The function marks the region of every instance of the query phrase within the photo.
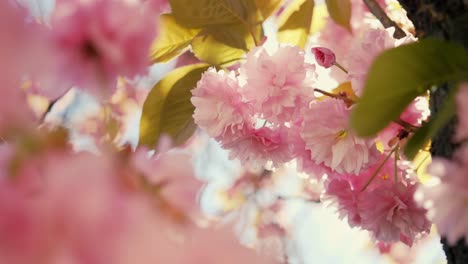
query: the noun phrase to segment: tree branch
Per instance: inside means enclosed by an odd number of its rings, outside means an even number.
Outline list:
[[[394,27],[395,31],[393,37],[397,39],[400,39],[406,36],[406,33],[393,21],[389,18],[385,12],[375,0],[363,0],[363,1],[371,12],[382,24],[385,28]]]

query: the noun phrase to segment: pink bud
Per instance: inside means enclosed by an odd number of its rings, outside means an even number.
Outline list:
[[[335,64],[336,59],[334,54],[330,49],[322,47],[315,47],[311,49],[312,53],[313,53],[318,64],[323,67],[328,68]]]

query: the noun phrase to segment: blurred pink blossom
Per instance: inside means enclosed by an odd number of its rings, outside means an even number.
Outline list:
[[[76,1],[62,0],[58,2],[52,17],[51,26],[52,44],[55,48],[58,65],[58,75],[64,78],[63,85],[76,85],[99,96],[109,96],[114,90],[118,76],[133,77],[140,74],[145,74],[149,65],[148,51],[156,33],[156,23],[151,12],[146,12],[140,8],[137,1],[115,0],[102,0]]]
[[[361,95],[368,72],[375,58],[385,50],[409,43],[414,42],[415,38],[410,35],[400,40],[397,40],[392,37],[393,36],[394,28],[385,29],[368,29],[363,33],[363,37],[359,41],[355,41],[349,51],[349,55],[346,60],[346,65],[349,72],[348,78],[352,83],[353,89],[358,96]]]
[[[421,186],[421,196],[420,203],[429,209],[428,216],[436,225],[440,234],[446,238],[450,244],[455,245],[461,238],[468,242],[468,202],[468,179],[466,176],[466,171],[468,163],[468,148],[465,144],[455,153],[453,162],[442,158],[435,158],[428,168],[428,172],[435,177],[434,180],[426,185]]]

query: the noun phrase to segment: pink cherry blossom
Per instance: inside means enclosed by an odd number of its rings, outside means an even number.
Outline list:
[[[441,235],[446,237],[449,243],[455,245],[461,238],[468,242],[468,203],[468,181],[466,175],[468,160],[468,147],[465,145],[455,153],[453,162],[442,158],[435,158],[428,168],[428,172],[435,177],[432,181],[420,187],[421,192],[420,203],[426,207],[429,211],[428,216],[436,225]]]
[[[360,212],[362,228],[369,230],[374,238],[379,241],[388,243],[390,242],[401,241],[411,246],[413,241],[418,234],[429,233],[430,223],[425,216],[426,210],[418,205],[413,197],[417,187],[417,184],[404,184],[401,182],[390,186],[386,185],[381,185],[374,189],[366,192],[359,197],[358,209]]]
[[[361,222],[361,218],[360,214],[358,210],[358,204],[359,190],[353,188],[349,181],[345,179],[333,179],[327,182],[326,187],[326,194],[327,198],[333,201],[337,207],[340,218],[346,218],[350,226],[359,226]]]
[[[31,128],[38,119],[33,113],[27,102],[26,94],[17,86],[12,84],[6,83],[2,83],[2,92],[0,104],[0,134],[4,136],[10,134],[9,132],[13,133],[15,129],[21,128],[25,129],[27,128]],[[0,139],[0,144],[1,144],[4,139]]]
[[[338,59],[345,58],[347,54],[349,48],[352,43],[352,39],[353,35],[343,27],[336,24],[331,18],[327,18],[324,28],[320,32],[317,42],[318,46],[327,47],[335,54]]]
[[[223,263],[230,264],[247,263],[272,264],[277,262],[265,257],[259,256],[252,250],[250,250],[242,246],[236,241],[235,237],[231,231],[225,227],[216,229],[212,228],[201,229],[201,228],[189,230],[184,238],[184,242],[178,248],[179,255],[176,253],[172,254],[173,261],[163,261],[160,263],[189,264],[212,264]]]
[[[49,62],[48,61],[49,49],[46,47],[47,43],[45,35],[46,31],[44,27],[33,22],[26,22],[27,12],[21,8],[13,6],[9,1],[2,1],[0,4],[0,15],[3,21],[0,25],[0,35],[3,39],[0,42],[0,72],[0,80],[2,84],[6,82],[17,82],[26,74],[32,74],[36,75],[40,73],[44,73],[44,69],[48,69]]]
[[[222,147],[230,150],[230,159],[239,158],[243,164],[257,168],[263,166],[268,161],[272,161],[274,166],[278,166],[292,159],[292,149],[288,143],[287,131],[285,127],[274,128],[264,127],[256,128],[251,125],[246,125],[232,134],[228,132],[222,139],[221,143]]]
[[[310,159],[314,161],[318,164],[323,164],[332,170],[341,173],[352,173],[357,174],[363,169],[374,162],[378,154],[378,152],[375,147],[374,139],[363,139],[355,136],[348,125],[351,111],[342,100],[338,100],[328,98],[321,101],[312,102],[309,108],[304,110],[304,122],[302,128],[301,136],[305,142],[307,151],[308,149],[311,153]]]
[[[39,158],[43,161],[36,167],[37,175],[27,175],[31,170],[19,170],[17,176],[2,180],[0,186],[2,198],[0,202],[0,213],[2,217],[0,221],[0,262],[5,263],[109,263],[128,263],[127,256],[142,263],[149,263],[158,257],[155,253],[149,256],[148,252],[142,252],[141,249],[150,250],[143,244],[156,242],[142,231],[150,232],[148,220],[156,224],[151,216],[150,208],[138,194],[124,193],[108,159],[86,154],[67,155],[67,153],[47,152]],[[39,182],[34,189],[26,189],[17,183],[21,178]],[[24,166],[28,165],[29,160],[24,160]],[[132,242],[140,246],[131,246]],[[151,259],[142,259],[143,255]],[[142,226],[146,229],[139,230]],[[133,239],[139,237],[139,241]]]
[[[385,164],[381,165],[387,154],[382,154],[377,163],[369,167],[358,175],[346,174],[330,174],[326,184],[326,197],[335,203],[338,207],[338,212],[342,218],[346,217],[351,226],[357,226],[371,232],[372,237],[377,241],[388,243],[401,241],[409,245],[422,234],[428,233],[430,224],[425,216],[426,210],[417,204],[413,197],[417,187],[414,171],[409,162],[401,161],[397,162],[397,177],[395,183],[394,158],[389,158]],[[377,167],[381,167],[376,175]]]
[[[139,148],[131,157],[133,166],[138,174],[142,174],[152,186],[158,186],[161,197],[177,210],[187,214],[195,214],[198,210],[197,199],[197,195],[202,186],[202,182],[195,178],[190,154],[181,150],[174,150],[164,153],[160,153],[153,157],[148,154],[148,150],[144,148]]]
[[[247,61],[240,67],[241,77],[239,78],[245,79],[246,83],[242,88],[242,92],[248,100],[254,101],[256,112],[263,114],[263,118],[273,122],[281,124],[290,120],[295,112],[297,104],[301,97],[306,96],[313,96],[313,88],[311,83],[313,79],[315,70],[313,66],[304,62],[304,52],[297,47],[287,46],[280,46],[274,51],[270,51],[263,47],[258,47],[250,51],[247,55]]]
[[[233,72],[227,73],[223,71],[218,72],[212,68],[203,74],[196,87],[192,91],[193,96],[191,100],[195,108],[193,116],[196,124],[207,132],[211,136],[215,138],[223,137],[225,133],[241,129],[244,123],[249,121],[251,113],[251,107],[244,99],[240,91],[240,87],[238,81]]]
[[[297,170],[306,173],[310,176],[317,179],[321,179],[325,174],[330,174],[331,172],[330,168],[322,164],[318,164],[310,158],[311,156],[311,150],[306,148],[306,144],[304,140],[299,133],[301,133],[302,119],[300,119],[295,122],[291,124],[291,126],[288,130],[288,139],[289,143],[292,147],[293,151],[293,155],[297,163]]]
[[[390,28],[388,29],[369,29],[363,33],[363,37],[359,41],[355,41],[353,46],[349,49],[349,55],[346,60],[346,65],[348,66],[349,78],[352,84],[354,90],[357,95],[361,95],[369,69],[376,57],[381,54],[384,50],[398,46],[402,44],[413,42],[414,38],[410,35],[403,39],[397,40],[392,37],[393,36],[394,28]]]
[[[315,47],[311,49],[311,50],[315,57],[316,61],[319,65],[323,67],[328,68],[332,67],[335,64],[336,60],[335,54],[330,49],[323,47]]]
[[[57,51],[58,69],[58,74],[67,80],[64,84],[77,85],[84,89],[88,89],[98,96],[108,96],[114,90],[118,75],[130,77],[146,73],[149,64],[148,51],[156,33],[155,22],[151,13],[142,11],[138,5],[138,1],[112,0],[73,1],[63,0],[58,2],[51,21],[52,31],[52,44]]]

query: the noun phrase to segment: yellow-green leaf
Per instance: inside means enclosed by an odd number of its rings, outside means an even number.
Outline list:
[[[310,0],[294,0],[283,12],[279,20],[279,26],[278,37],[280,42],[284,42],[299,46],[302,48],[304,48],[312,26],[312,22],[314,7],[314,1]]]
[[[192,29],[186,28],[177,23],[172,15],[165,14],[160,17],[160,30],[158,38],[153,42],[151,49],[151,58],[153,63],[161,62],[165,62],[182,53],[189,45],[194,37],[199,33],[200,29]]]
[[[262,34],[261,27],[252,27],[250,32],[244,25],[240,24],[226,25],[211,26],[204,29],[199,35],[208,35],[213,37],[217,41],[234,48],[241,49],[247,51],[256,46],[253,37],[254,37],[258,40],[262,39]],[[251,35],[254,34],[254,36]]]
[[[329,16],[328,11],[326,6],[323,2],[322,4],[316,5],[314,8],[312,23],[310,34],[313,34],[321,30],[325,27],[326,23],[326,20]]]
[[[454,82],[468,80],[468,52],[461,45],[451,42],[446,42],[436,39],[423,39],[418,42],[397,47],[385,51],[375,59],[369,71],[362,95],[353,110],[351,117],[351,124],[359,136],[373,136],[383,129],[393,120],[397,120],[405,109],[417,96],[422,95],[435,84],[439,84],[448,81]]]
[[[139,144],[155,148],[161,135],[170,135],[175,144],[184,142],[193,132],[194,128],[192,118],[194,107],[191,103],[191,90],[195,87],[203,72],[208,69],[209,65],[203,63],[186,66],[176,69],[171,72],[153,87],[146,100],[143,106],[143,113],[140,121]]]
[[[209,34],[207,31],[206,34],[199,34],[192,42],[192,50],[196,57],[201,60],[212,65],[218,65],[223,64],[230,61],[234,61],[242,57],[246,52],[242,49],[230,46],[224,43],[228,41],[222,41],[217,40],[214,36]],[[246,45],[243,39],[238,40],[242,42],[243,46]],[[239,37],[239,34],[234,33],[234,37]],[[217,37],[223,37],[224,34],[220,34],[222,35]]]
[[[256,0],[256,5],[259,10],[261,15],[262,15],[262,20],[265,20],[271,15],[281,6],[282,2],[282,0]]]
[[[252,25],[257,14],[255,2],[251,0],[169,0],[174,15],[178,22],[185,26],[198,28],[212,25],[233,24],[243,23],[248,25]]]
[[[325,0],[326,5],[331,18],[339,25],[351,32],[351,27],[350,23],[351,15],[351,1],[349,0]]]

